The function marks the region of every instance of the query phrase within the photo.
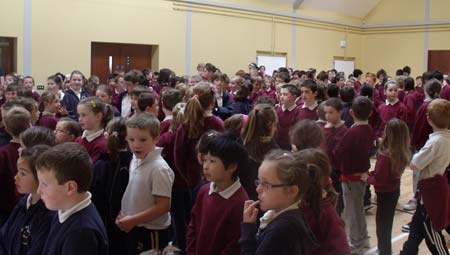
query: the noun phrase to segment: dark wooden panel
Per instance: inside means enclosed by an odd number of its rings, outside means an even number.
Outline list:
[[[0,66],[3,70],[5,74],[16,72],[15,55],[15,42],[14,38],[2,37],[0,37]]]
[[[432,50],[428,51],[428,71],[438,70],[445,73],[449,73],[450,71],[450,50]]]

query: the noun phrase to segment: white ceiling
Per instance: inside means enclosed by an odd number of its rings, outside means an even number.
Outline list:
[[[343,15],[355,17],[362,18],[366,17],[369,12],[381,1],[379,0],[304,0],[300,7],[300,11],[302,8],[313,9],[337,13]],[[283,3],[288,3],[293,4],[296,0],[270,0],[268,1]]]

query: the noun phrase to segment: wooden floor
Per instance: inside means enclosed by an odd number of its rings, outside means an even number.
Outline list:
[[[401,232],[402,225],[407,224],[411,220],[413,212],[407,212],[403,211],[403,205],[411,198],[413,193],[412,186],[412,172],[409,168],[404,171],[401,181],[401,192],[396,212],[394,219],[392,234],[392,240],[393,254],[399,254],[404,242],[407,240],[408,234]],[[368,255],[377,254],[377,247],[376,226],[375,222],[376,206],[376,196],[372,186],[372,202],[374,204],[373,208],[369,210],[366,214],[368,229],[369,234],[370,238],[371,249],[364,254]],[[419,252],[420,255],[430,254],[425,244],[425,241],[423,241],[420,247]],[[447,244],[450,249],[450,244],[449,242],[450,238],[447,233],[443,231],[444,234],[447,239]],[[372,167],[374,166],[375,160],[372,160]]]

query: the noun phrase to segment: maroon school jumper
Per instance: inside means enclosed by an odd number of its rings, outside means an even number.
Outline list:
[[[320,217],[317,216],[309,206],[302,206],[302,211],[303,209],[305,219],[318,242],[319,246],[309,254],[321,255],[342,254],[351,254],[346,235],[344,223],[337,213],[335,208],[329,199],[323,199],[320,205]]]
[[[188,138],[188,126],[182,125],[177,129],[176,134],[174,152],[175,162],[177,170],[184,176],[186,177],[189,188],[193,188],[198,185],[201,178],[201,174],[202,168],[197,159],[196,147],[199,140],[200,136],[196,138]],[[223,131],[224,128],[223,121],[219,118],[215,116],[209,116],[204,118],[204,126],[202,134],[210,130]]]
[[[242,186],[230,197],[226,199],[216,192],[209,194],[210,184],[208,183],[201,187],[192,211],[186,237],[187,246],[186,251],[188,255],[201,255],[224,254],[228,254],[232,255],[241,253],[238,242],[240,236],[240,224],[242,221],[242,215],[244,203],[248,198],[247,194]]]
[[[314,121],[318,119],[317,113],[318,105],[313,108],[312,110],[307,107],[303,105],[299,107],[299,120],[307,119],[314,120]]]
[[[405,90],[398,90],[398,97],[399,101],[403,103],[404,101],[405,96],[406,94]]]
[[[436,231],[440,231],[445,228],[449,226],[450,222],[450,189],[447,178],[441,175],[436,175],[431,178],[424,179],[418,182],[418,189],[420,193],[425,209],[430,219],[431,224]]]
[[[353,179],[353,175],[355,174],[367,172],[370,168],[370,154],[373,147],[373,132],[371,127],[367,124],[361,124],[355,123],[344,136],[337,147],[335,155],[341,171],[341,178],[344,182],[347,178]],[[358,179],[360,179],[358,175]]]
[[[40,126],[48,128],[54,131],[56,127],[58,120],[54,115],[47,114],[43,114],[40,118],[37,124],[37,126]]]
[[[77,138],[76,138],[75,142],[80,144],[84,146],[86,149],[93,163],[95,163],[102,153],[107,153],[108,151],[107,145],[107,141],[104,135],[102,134],[90,142],[85,138],[81,136]]]
[[[379,106],[378,111],[380,115],[381,123],[377,131],[375,129],[376,137],[382,137],[384,132],[384,129],[386,125],[389,121],[390,120],[394,118],[397,118],[406,122],[407,116],[407,109],[405,105],[399,101],[397,101],[394,105],[390,104],[385,104],[385,103]]]
[[[432,127],[429,125],[427,120],[426,115],[427,108],[431,101],[425,101],[419,109],[416,114],[415,120],[414,127],[411,138],[411,145],[418,151],[423,147],[428,139],[430,134],[433,133]]]
[[[160,124],[160,136],[169,131],[170,126],[172,122],[172,118],[168,119],[167,118],[163,120]]]
[[[337,146],[348,131],[348,129],[343,123],[340,127],[323,128],[324,139],[326,146],[326,152],[330,160],[331,165],[333,170],[339,170],[339,162],[335,154]]]
[[[383,153],[379,153],[377,159],[374,171],[372,172],[367,180],[368,183],[374,186],[376,192],[392,192],[396,191],[400,189],[400,182],[401,174],[403,169],[399,169],[396,172],[392,170],[392,166],[391,162],[390,157]]]
[[[417,107],[418,103],[417,92],[413,91],[407,91],[403,102],[406,107],[407,111],[406,123],[410,126],[411,126],[414,124]]]
[[[448,101],[450,101],[450,85],[448,84],[447,84],[443,86],[440,94],[440,98],[444,99]]]
[[[11,142],[8,144],[0,147],[0,210],[1,214],[8,214],[12,211],[19,199],[19,195],[16,188],[14,176],[17,174],[17,161],[19,157],[18,151],[20,144],[15,142]]]
[[[160,137],[157,144],[158,147],[162,147],[163,149],[161,153],[162,156],[167,163],[174,172],[175,177],[174,178],[173,189],[174,191],[183,190],[187,190],[188,188],[186,180],[177,169],[174,158],[175,137],[176,133],[172,131],[168,131],[160,136]]]
[[[275,135],[275,140],[281,148],[287,150],[291,150],[291,145],[289,136],[289,132],[292,126],[294,126],[299,120],[299,111],[300,107],[299,107],[294,104],[290,109],[285,109],[283,112],[283,107],[277,107],[275,110],[277,114],[278,118],[277,131]]]
[[[362,85],[359,80],[358,80],[354,82],[354,86],[353,86],[355,91],[357,95],[360,93],[360,89]]]

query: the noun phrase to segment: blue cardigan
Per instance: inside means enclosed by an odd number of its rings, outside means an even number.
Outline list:
[[[65,93],[65,94],[61,102],[61,105],[64,106],[67,110],[70,118],[74,119],[74,120],[78,121],[77,107],[80,100],[72,89],[68,89]],[[83,99],[87,97],[89,97],[88,96],[87,92],[81,91],[80,98]]]
[[[45,206],[41,199],[35,204],[26,209],[27,195],[24,195],[19,201],[10,215],[9,219],[2,227],[0,231],[0,254],[10,255],[27,254],[41,254],[50,229],[50,223],[55,213],[48,210]]]
[[[108,247],[106,231],[102,221],[92,202],[89,206],[77,212],[69,217],[65,222],[61,223],[59,221],[58,215],[55,215],[51,224],[51,228],[42,254],[51,255],[73,255],[77,254],[90,255],[108,255]]]
[[[241,250],[241,255],[295,255],[308,254],[317,244],[315,237],[307,225],[303,217],[300,209],[295,209],[293,210],[289,210],[279,215],[262,230],[258,234],[258,227],[256,223],[241,223],[241,237],[239,241]]]

